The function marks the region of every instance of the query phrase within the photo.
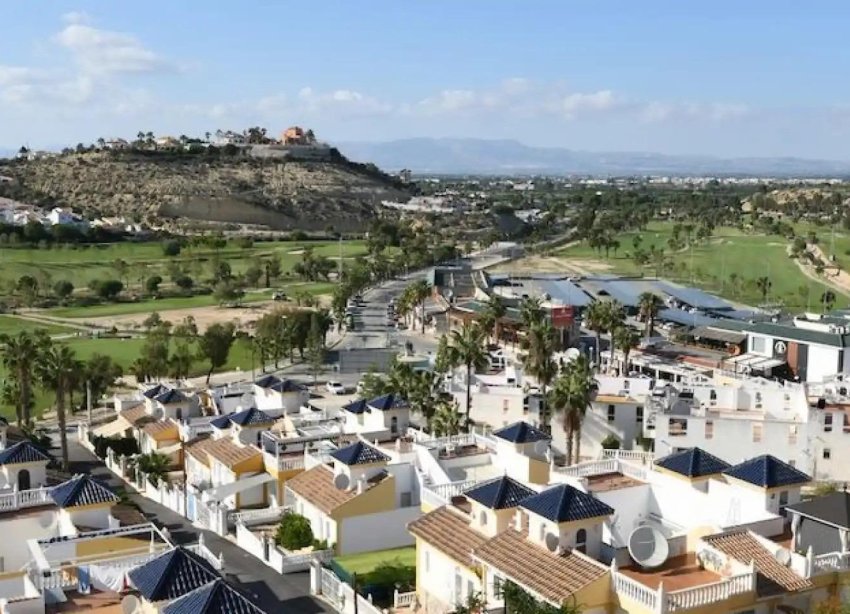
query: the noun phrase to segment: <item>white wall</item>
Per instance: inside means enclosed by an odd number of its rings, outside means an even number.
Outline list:
[[[18,473],[22,470],[27,470],[30,474],[30,489],[38,488],[47,484],[46,475],[46,461],[39,463],[13,464],[0,466],[0,489],[5,488],[15,488],[18,483]]]
[[[817,382],[822,380],[826,377],[835,374],[838,370],[838,356],[840,349],[826,346],[809,345],[807,364],[807,372],[806,377],[807,381]]]
[[[454,606],[463,604],[470,593],[474,594],[481,590],[481,581],[476,574],[439,551],[420,540],[417,552],[417,579],[420,587],[429,594],[433,596],[443,604]],[[456,593],[457,577],[460,577],[460,595]],[[428,612],[441,612],[437,608],[428,607]]]
[[[602,450],[601,442],[609,435],[615,435],[621,442],[621,449],[628,450],[635,449],[635,439],[643,433],[643,423],[646,419],[645,411],[642,423],[637,421],[637,407],[643,407],[642,403],[636,401],[634,402],[613,404],[604,402],[593,402],[586,415],[582,425],[581,455],[596,458]],[[608,411],[609,405],[614,405],[614,422],[608,422]]]
[[[305,390],[300,392],[282,393],[254,386],[254,400],[258,409],[265,411],[279,411],[283,410],[286,413],[298,413],[302,405],[309,401],[309,392]]]
[[[62,510],[62,514],[67,514],[76,527],[88,527],[96,529],[102,529],[109,528],[109,520],[111,509],[108,505],[97,508],[76,510],[72,508],[66,510]]]
[[[54,508],[37,512],[23,512],[17,515],[3,519],[2,524],[4,539],[0,540],[0,557],[2,557],[2,569],[9,571],[19,570],[32,560],[27,541],[31,539],[43,539],[59,536],[59,515]]]
[[[380,513],[364,515],[340,520],[340,542],[338,546],[338,552],[343,555],[348,554],[394,548],[413,545],[414,539],[407,529],[406,524],[422,516],[421,508],[413,506]]]
[[[290,489],[286,489],[287,496],[285,500],[289,501],[291,496],[294,500],[294,511],[308,519],[310,523],[315,539],[320,540],[327,540],[329,546],[336,544],[337,538],[337,522],[331,518],[312,504],[294,494]]]

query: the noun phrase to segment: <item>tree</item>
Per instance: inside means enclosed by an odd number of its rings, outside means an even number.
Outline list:
[[[558,342],[554,328],[547,319],[536,323],[527,331],[522,343],[524,352],[521,357],[522,364],[525,371],[536,379],[540,385],[543,402],[541,414],[546,422],[547,420],[546,405],[547,389],[557,374],[558,367],[553,357],[557,348]]]
[[[460,413],[456,402],[452,399],[441,399],[436,405],[431,421],[431,431],[436,436],[451,436],[456,435],[460,432],[462,422]]]
[[[287,512],[283,516],[278,526],[276,534],[276,541],[281,547],[291,551],[305,548],[313,544],[314,537],[309,520],[304,516],[291,512]]]
[[[421,331],[424,335],[425,329],[425,322],[426,318],[425,309],[425,301],[431,293],[431,287],[425,279],[414,282],[408,288],[410,295],[410,301],[412,305],[418,305],[420,310],[421,320]]]
[[[181,252],[181,244],[178,240],[170,239],[162,242],[162,247],[163,255],[167,257],[174,257],[178,256]]]
[[[18,280],[16,286],[16,290],[21,296],[23,303],[27,306],[31,306],[35,303],[38,296],[38,282],[34,276],[28,275],[22,275]]]
[[[16,416],[19,427],[31,424],[32,394],[32,387],[35,369],[39,363],[42,352],[49,344],[49,336],[40,328],[35,332],[23,331],[14,336],[8,335],[0,335],[0,354],[4,366],[9,374],[16,399]]]
[[[257,287],[259,281],[263,274],[262,270],[258,265],[254,264],[247,269],[244,274],[245,283],[250,287]]]
[[[93,280],[89,285],[90,289],[94,291],[99,297],[105,300],[112,300],[123,290],[124,285],[120,280],[114,279],[109,279],[105,280]]]
[[[492,338],[498,343],[501,319],[505,317],[507,310],[503,300],[499,295],[494,294],[490,296],[484,311],[492,323],[492,330],[487,330],[488,334],[492,333]]]
[[[53,390],[55,397],[55,404],[60,440],[62,470],[67,470],[69,465],[68,448],[66,428],[66,396],[70,393],[72,380],[82,367],[73,350],[65,345],[51,345],[45,347],[40,354],[39,361],[36,366],[39,377],[44,386]]]
[[[167,455],[157,452],[150,452],[135,457],[133,462],[138,471],[144,473],[154,486],[158,486],[162,482],[166,480],[171,461]]]
[[[74,290],[74,286],[72,282],[65,280],[60,280],[54,284],[53,289],[55,296],[61,300],[68,299],[66,298],[70,297]]]
[[[771,280],[767,276],[763,276],[756,279],[755,284],[761,295],[763,302],[766,302],[768,294],[771,288],[772,284]]]
[[[129,271],[129,264],[124,260],[119,258],[112,262],[112,267],[115,271],[119,279],[123,280],[126,283],[127,276]]]
[[[649,338],[654,335],[654,326],[658,313],[664,304],[661,298],[652,292],[642,292],[638,299],[638,311],[641,318],[645,324],[645,337]]]
[[[145,283],[145,289],[149,294],[154,295],[158,293],[159,287],[163,280],[160,275],[155,275],[148,278]]]
[[[122,367],[109,356],[101,354],[95,353],[88,359],[83,368],[83,379],[88,382],[88,386],[93,400],[101,398],[107,391],[110,387],[114,386],[116,382],[123,374]]]
[[[566,364],[555,382],[551,394],[551,403],[554,411],[561,415],[563,427],[566,435],[566,449],[567,463],[579,462],[580,456],[580,448],[581,426],[585,415],[597,387],[593,374],[590,362],[586,356],[582,354]]]
[[[612,346],[623,353],[622,371],[621,376],[627,375],[629,367],[629,357],[632,350],[637,348],[640,340],[638,332],[631,327],[626,325],[621,325],[614,329],[612,333]]]
[[[190,276],[186,275],[180,275],[174,279],[174,283],[183,291],[187,291],[191,290],[194,284],[194,280]]]
[[[822,312],[825,313],[833,308],[834,304],[836,300],[836,294],[831,290],[826,290],[821,296],[820,300],[822,307]]]
[[[222,367],[227,361],[229,353],[235,338],[235,328],[232,322],[226,323],[217,323],[210,325],[200,337],[198,341],[199,356],[203,359],[209,360],[210,364],[206,379],[208,385],[212,372],[216,369]]]
[[[316,385],[318,376],[323,372],[325,359],[324,340],[322,329],[321,316],[315,312],[311,314],[310,323],[310,328],[307,345],[307,359],[313,379],[313,385]]]
[[[545,315],[540,299],[536,297],[526,297],[521,300],[520,305],[520,318],[526,330],[530,329],[534,324],[541,321]]]
[[[221,281],[216,284],[213,294],[220,306],[238,304],[244,295],[244,291],[233,283],[232,281]]]
[[[478,325],[465,323],[460,331],[455,330],[451,332],[448,343],[450,363],[453,367],[464,366],[466,371],[466,425],[471,422],[471,380],[473,370],[483,369],[490,363],[484,344],[485,333]]]
[[[609,300],[595,300],[588,308],[585,317],[585,322],[588,328],[594,331],[596,340],[595,364],[598,366],[601,362],[601,337],[602,333],[610,331],[625,320],[625,315],[622,306],[617,301]]]

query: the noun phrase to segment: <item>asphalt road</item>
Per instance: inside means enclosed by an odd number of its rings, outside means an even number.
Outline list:
[[[320,601],[309,595],[309,576],[308,572],[280,575],[230,541],[208,531],[203,531],[205,542],[212,552],[223,554],[225,566],[224,571],[225,577],[236,585],[260,607],[270,614],[278,612],[290,612],[298,614],[314,614],[335,611]],[[89,473],[114,488],[123,487],[129,494],[129,499],[138,506],[146,517],[161,527],[167,527],[172,540],[178,544],[188,544],[197,542],[201,531],[177,513],[138,494],[115,476],[92,454],[78,443],[76,436],[69,436],[69,449],[72,473]]]

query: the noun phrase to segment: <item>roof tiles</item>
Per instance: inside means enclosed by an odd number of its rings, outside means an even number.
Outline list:
[[[472,556],[473,551],[485,543],[486,538],[472,529],[468,518],[443,506],[419,518],[408,525],[408,529],[413,535],[426,541],[431,546],[436,548],[456,561],[468,567],[472,567],[474,563]]]
[[[614,509],[591,495],[583,492],[567,484],[560,484],[523,500],[520,505],[524,508],[549,520],[558,523],[610,515],[614,513]]]
[[[334,459],[348,466],[384,462],[389,461],[391,458],[379,450],[361,441],[358,441],[348,446],[334,451],[331,455]]]
[[[805,483],[811,481],[811,477],[771,455],[763,455],[734,466],[724,471],[725,475],[765,488],[771,488]]]
[[[0,465],[5,465],[25,463],[51,461],[51,457],[28,441],[21,441],[1,451],[0,452]]]
[[[265,612],[256,606],[224,580],[219,578],[206,585],[187,593],[164,608],[163,614],[265,614]]]
[[[219,575],[209,562],[200,556],[182,547],[177,547],[130,571],[128,575],[133,586],[149,601],[154,602],[177,599],[220,578]]]
[[[655,461],[655,465],[676,473],[689,477],[694,478],[721,473],[730,468],[729,464],[705,451],[699,448],[696,447],[674,453]]]
[[[520,421],[500,429],[493,432],[493,435],[507,441],[520,444],[551,440],[551,437],[543,431],[532,426],[526,422]]]
[[[113,504],[119,502],[119,497],[106,487],[87,474],[79,474],[53,488],[50,492],[50,496],[59,508],[68,508],[108,503]]]
[[[520,482],[506,476],[502,476],[477,485],[465,492],[465,496],[491,509],[504,509],[516,507],[526,498],[537,493]]]

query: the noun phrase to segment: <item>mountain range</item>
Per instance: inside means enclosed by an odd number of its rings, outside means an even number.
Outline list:
[[[850,162],[786,157],[734,157],[726,158],[696,155],[674,155],[646,152],[595,152],[552,147],[533,147],[514,140],[497,140],[454,138],[412,138],[382,142],[349,142],[337,144],[348,158],[362,162],[370,162],[390,172],[408,168],[416,174],[551,175],[676,175],[839,176],[850,175]]]

